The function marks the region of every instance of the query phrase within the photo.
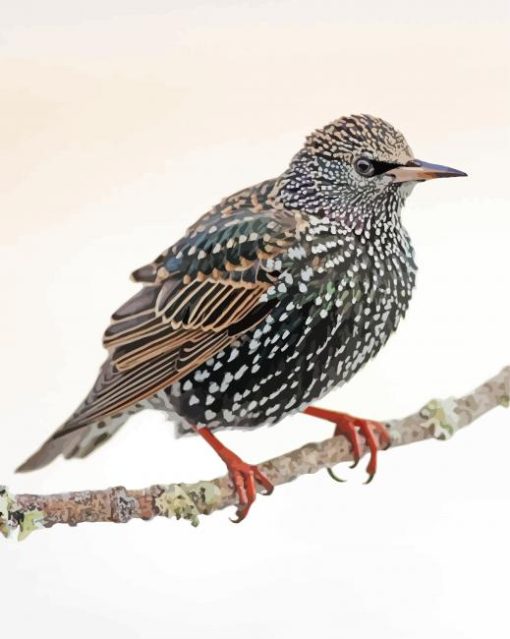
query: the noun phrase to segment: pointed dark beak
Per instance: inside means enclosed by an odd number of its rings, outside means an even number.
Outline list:
[[[410,181],[421,181],[439,178],[456,177],[467,176],[466,173],[450,167],[434,164],[415,159],[408,162],[406,165],[393,168],[387,171],[386,174],[394,177],[394,183],[400,183]]]

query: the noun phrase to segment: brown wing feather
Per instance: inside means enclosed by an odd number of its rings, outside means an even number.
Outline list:
[[[274,296],[268,300],[263,295],[280,275],[275,269],[276,257],[284,252],[295,242],[300,230],[301,219],[281,211],[271,210],[259,215],[246,210],[227,215],[220,211],[189,231],[188,235],[160,256],[151,264],[135,271],[133,278],[144,283],[144,287],[116,311],[102,341],[110,353],[93,388],[78,409],[53,437],[61,437],[97,420],[116,415],[167,387],[198,367],[265,318],[278,301]]]
[[[113,316],[111,327],[105,334],[104,343],[110,350],[110,364],[100,377],[94,389],[72,420],[77,425],[117,413],[168,386],[199,366],[234,340],[239,333],[235,325],[242,322],[242,333],[246,328],[246,322],[257,306],[266,306],[265,310],[260,307],[253,317],[254,324],[260,322],[273,306],[269,303],[261,304],[260,298],[269,285],[265,283],[243,284],[226,281],[213,281],[206,279],[197,288],[194,281],[176,288],[173,296],[166,298],[164,289],[169,287],[165,282],[154,291],[142,290]],[[123,330],[116,330],[121,323]],[[157,304],[165,300],[166,304]]]

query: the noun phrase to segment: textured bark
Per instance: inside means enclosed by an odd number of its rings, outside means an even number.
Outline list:
[[[183,518],[197,526],[199,516],[236,504],[236,497],[228,475],[216,479],[190,484],[157,484],[141,490],[131,490],[121,487],[46,495],[10,494],[5,487],[0,487],[0,531],[6,536],[18,529],[18,539],[23,539],[33,530],[63,523],[73,525],[83,522],[126,522],[134,518],[149,520],[156,516]],[[392,447],[421,441],[429,438],[446,439],[496,406],[510,406],[510,365],[470,393],[462,397],[431,401],[417,412],[404,418],[384,422],[389,430]],[[311,473],[352,459],[350,445],[344,437],[334,437],[318,443],[310,443],[298,449],[260,464],[259,468],[264,472],[275,486],[291,481],[301,475]]]

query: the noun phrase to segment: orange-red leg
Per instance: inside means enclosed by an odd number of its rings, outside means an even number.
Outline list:
[[[258,481],[265,490],[265,494],[269,495],[273,492],[274,486],[267,477],[254,465],[250,465],[243,461],[234,453],[220,442],[207,427],[198,428],[194,426],[194,429],[217,453],[226,465],[238,498],[238,505],[236,513],[236,519],[230,520],[236,523],[241,522],[247,515],[251,506],[255,500],[257,491],[255,482]]]
[[[351,444],[354,462],[353,467],[357,465],[361,456],[362,446],[360,437],[363,437],[369,449],[370,455],[370,459],[366,469],[369,476],[366,483],[369,483],[373,478],[377,469],[377,452],[380,447],[384,449],[388,448],[391,442],[387,428],[380,422],[359,418],[340,412],[309,406],[304,411],[306,414],[329,421],[335,424],[334,436],[344,435]],[[338,479],[329,468],[328,470],[333,478]]]

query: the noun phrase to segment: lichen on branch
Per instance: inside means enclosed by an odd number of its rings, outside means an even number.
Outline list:
[[[123,487],[114,487],[103,490],[89,490],[48,495],[24,494],[10,494],[6,487],[0,486],[0,532],[7,537],[17,532],[19,540],[26,538],[34,530],[51,527],[56,524],[76,525],[83,522],[111,522],[124,523],[135,518],[149,520],[157,516],[188,520],[194,526],[198,525],[200,516],[236,504],[236,495],[228,475],[211,480],[187,484],[157,484],[144,489],[130,490]],[[499,374],[488,380],[473,391],[462,397],[430,401],[417,412],[404,418],[384,421],[391,436],[391,447],[413,443],[432,438],[445,440],[493,408],[510,405],[510,366],[506,366]],[[339,436],[316,443],[309,443],[300,448],[257,465],[275,486],[291,481],[300,476],[352,460],[350,445],[345,437]]]

